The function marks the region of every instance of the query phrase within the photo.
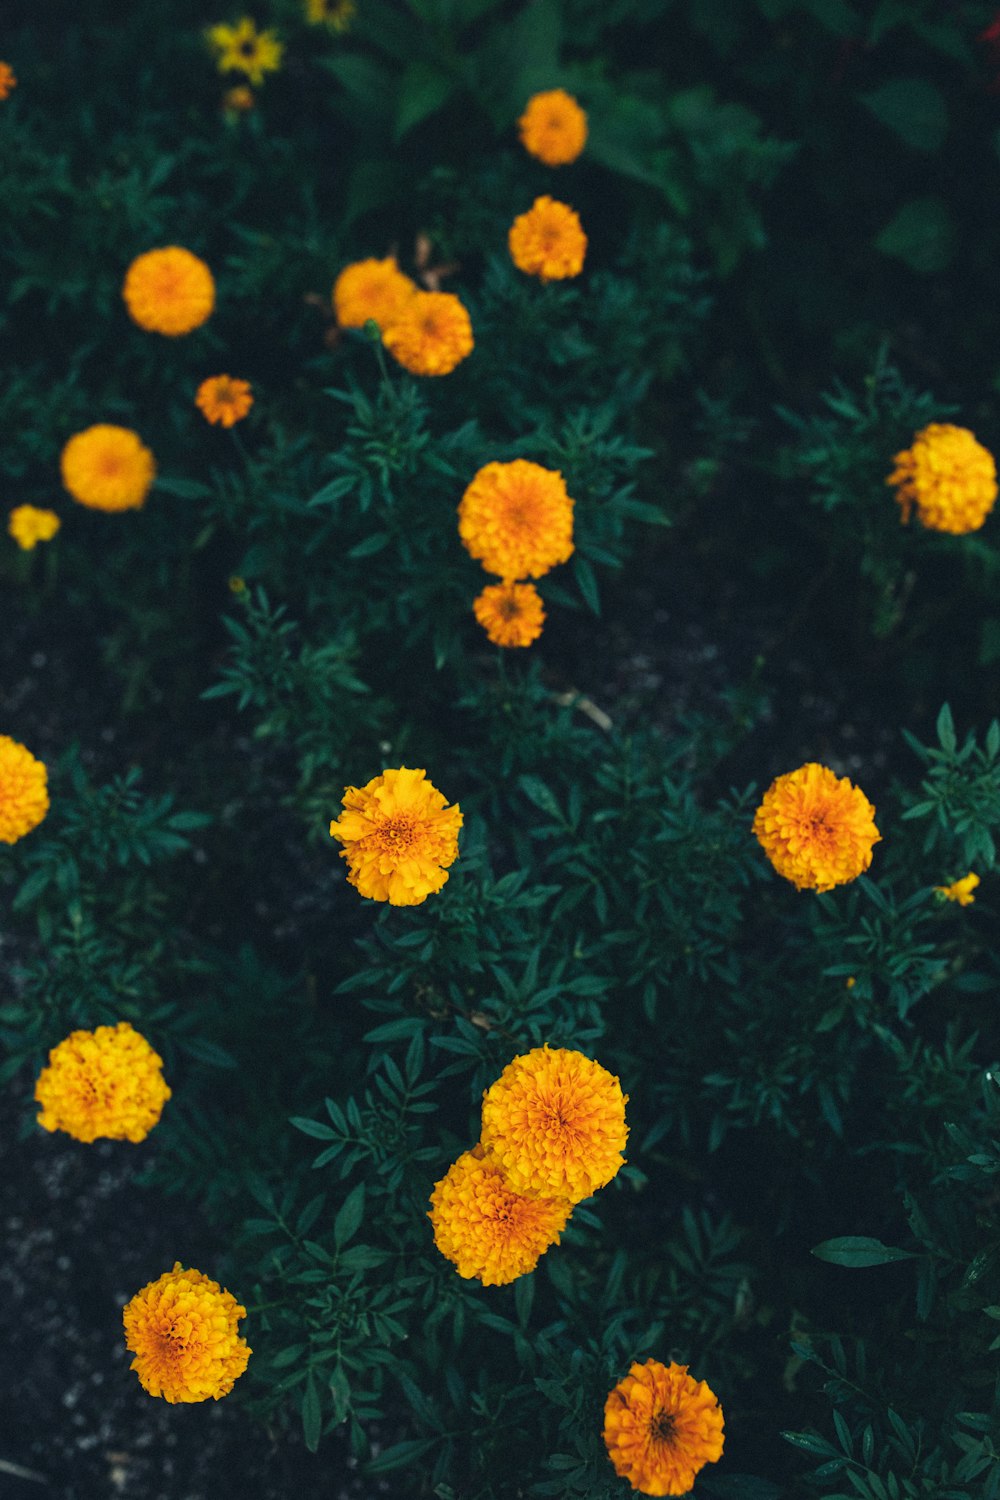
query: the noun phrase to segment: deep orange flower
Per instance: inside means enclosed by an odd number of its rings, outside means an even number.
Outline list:
[[[251,1351],[238,1332],[238,1321],[246,1316],[246,1308],[216,1282],[196,1269],[184,1270],[178,1261],[172,1269],[141,1289],[123,1309],[127,1348],[136,1355],[131,1365],[145,1391],[172,1404],[217,1400],[230,1392],[236,1379],[245,1371]]]
[[[111,424],[98,424],[70,437],[61,454],[62,483],[74,499],[87,507],[110,512],[139,508],[143,505],[156,473],[154,457],[134,431]]]
[[[587,137],[587,115],[573,97],[561,88],[538,93],[531,97],[518,123],[520,138],[526,150],[549,166],[568,164],[576,159],[582,153]]]
[[[916,434],[911,447],[895,455],[895,467],[885,483],[896,488],[896,498],[901,510],[901,521],[907,524],[914,506],[919,520],[926,528],[953,534],[965,534],[980,528],[993,507],[998,493],[996,467],[992,454],[977,442],[971,431],[950,424],[932,423]]]
[[[478,1146],[462,1155],[435,1186],[429,1213],[438,1250],[455,1264],[461,1277],[478,1279],[485,1285],[504,1285],[533,1270],[542,1253],[558,1241],[572,1210],[568,1200],[522,1195],[512,1189],[498,1161]]]
[[[459,535],[468,552],[490,572],[507,579],[538,578],[568,559],[573,551],[573,503],[561,474],[524,459],[508,462],[491,462],[480,469],[470,482],[459,505]]]
[[[399,316],[417,291],[417,285],[400,270],[394,255],[381,260],[371,258],[347,265],[338,275],[333,288],[332,299],[337,321],[341,327],[361,327],[371,319],[383,330]]]
[[[46,766],[23,745],[6,735],[0,735],[0,843],[13,844],[30,832],[44,819],[49,808]]]
[[[543,281],[571,278],[579,275],[583,267],[587,241],[579,217],[571,207],[547,196],[536,198],[531,209],[515,218],[508,234],[509,249],[513,262],[522,272],[539,277]]]
[[[426,376],[440,376],[451,372],[473,350],[474,342],[471,322],[468,312],[457,296],[450,293],[418,291],[405,305],[396,318],[383,329],[383,343],[398,362],[411,373]]]
[[[688,1495],[702,1466],[720,1459],[724,1445],[722,1408],[705,1381],[697,1381],[688,1374],[688,1366],[648,1359],[644,1364],[633,1363],[627,1376],[612,1389],[606,1401],[603,1437],[617,1475],[627,1478],[633,1490],[651,1497]]]
[[[348,880],[363,896],[398,906],[420,905],[429,895],[440,890],[449,878],[448,869],[458,856],[458,833],[464,820],[458,805],[447,806],[445,797],[426,778],[426,770],[403,768],[386,770],[362,788],[346,787],[341,817],[330,824],[330,835],[344,845],[341,855],[348,863]]]
[[[215,283],[209,267],[198,257],[183,247],[168,246],[146,252],[132,262],[125,277],[122,294],[130,316],[143,329],[172,337],[185,335],[204,324],[212,313],[215,302]]]
[[[195,402],[209,423],[230,427],[247,415],[253,404],[252,388],[249,382],[224,375],[210,377],[201,383],[195,395]]]
[[[17,78],[11,66],[4,61],[0,61],[0,100],[7,99],[17,85]]]
[[[527,647],[540,636],[545,618],[543,603],[534,584],[505,580],[500,584],[487,586],[475,599],[473,606],[476,619],[485,630],[492,644],[502,647]]]
[[[850,881],[870,868],[873,846],[881,837],[874,823],[875,809],[861,790],[845,778],[838,779],[833,771],[817,763],[808,763],[797,770],[778,777],[771,784],[754,816],[753,830],[776,871],[799,889],[812,889],[823,892]]]

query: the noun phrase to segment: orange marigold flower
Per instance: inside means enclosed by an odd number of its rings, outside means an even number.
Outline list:
[[[532,96],[518,122],[520,138],[526,150],[549,166],[568,164],[577,159],[583,150],[587,137],[587,116],[575,98],[561,88],[538,93]]]
[[[0,61],[0,100],[6,99],[12,92],[17,85],[17,78],[11,66],[4,61]]]
[[[330,824],[330,835],[345,846],[340,855],[348,862],[348,881],[364,896],[398,906],[421,905],[428,895],[440,890],[449,878],[447,871],[458,855],[458,833],[464,820],[458,805],[447,806],[445,797],[426,778],[426,770],[403,768],[386,770],[361,788],[350,786],[345,789],[342,815]]]
[[[522,272],[537,276],[543,281],[571,278],[579,275],[583,267],[587,240],[578,215],[571,207],[548,196],[537,197],[531,209],[515,218],[508,234],[509,250],[514,263]]]
[[[36,1081],[35,1098],[43,1108],[37,1122],[48,1131],[62,1131],[87,1144],[100,1137],[141,1143],[160,1120],[163,1105],[172,1095],[162,1076],[162,1060],[145,1039],[125,1021],[113,1026],[100,1026],[94,1031],[76,1030],[49,1052],[49,1062]]]
[[[398,362],[414,375],[441,376],[451,372],[473,349],[474,341],[471,322],[468,312],[457,296],[450,293],[417,291],[393,321],[383,329],[383,343]]]
[[[901,509],[901,522],[907,523],[915,505],[919,521],[928,529],[954,534],[964,534],[980,528],[994,505],[998,488],[995,462],[991,452],[977,442],[971,430],[948,424],[932,423],[916,434],[911,447],[895,455],[895,468],[885,482],[896,487],[896,499]]]
[[[215,283],[209,267],[198,257],[183,247],[169,246],[145,252],[132,261],[125,278],[122,294],[130,316],[143,329],[174,337],[187,334],[205,323],[213,311],[215,300]]]
[[[50,510],[25,504],[15,508],[10,512],[8,520],[8,532],[22,550],[33,550],[39,541],[46,541],[52,539],[61,527],[61,521],[57,514]]]
[[[500,584],[486,586],[473,602],[475,618],[486,631],[490,642],[501,647],[527,647],[540,636],[545,618],[543,603],[534,584],[505,580]]]
[[[755,814],[753,830],[777,872],[801,890],[810,888],[822,893],[851,880],[870,868],[874,844],[882,839],[874,823],[875,809],[863,792],[845,777],[838,779],[832,770],[817,763],[808,763],[796,770],[774,779]]]
[[[957,903],[964,907],[974,903],[975,899],[973,893],[980,883],[980,877],[973,872],[969,872],[966,876],[949,885],[937,886],[933,888],[943,900]]]
[[[281,66],[283,47],[274,31],[268,30],[258,33],[254,20],[245,16],[234,26],[218,24],[208,29],[206,34],[209,44],[216,53],[216,62],[219,73],[234,71],[243,72],[254,86],[262,84],[266,72],[277,71]]]
[[[0,843],[13,844],[35,828],[44,819],[49,807],[46,766],[21,744],[8,736],[0,734]]]
[[[485,1285],[504,1285],[534,1270],[540,1256],[559,1239],[572,1210],[568,1200],[519,1194],[513,1190],[497,1160],[485,1154],[481,1145],[459,1157],[432,1192],[430,1217],[438,1250],[455,1265],[461,1277],[478,1279]]]
[[[540,577],[569,558],[573,551],[573,503],[561,474],[521,458],[511,462],[491,462],[479,470],[468,486],[459,505],[459,536],[471,556],[481,562],[486,570],[503,578]]]
[[[723,1414],[717,1398],[704,1380],[698,1382],[688,1374],[688,1366],[648,1359],[645,1364],[633,1363],[627,1376],[610,1391],[605,1404],[603,1438],[617,1475],[628,1479],[633,1490],[652,1497],[688,1495],[702,1466],[719,1460],[724,1447]]]
[[[221,375],[214,377],[209,377],[200,384],[194,398],[196,403],[208,422],[229,428],[246,416],[253,404],[252,388],[249,382],[226,375]]]
[[[574,1204],[606,1185],[624,1164],[623,1152],[628,1134],[625,1118],[626,1099],[617,1076],[576,1050],[550,1049],[547,1045],[516,1057],[484,1094],[482,1112],[482,1145],[500,1164],[515,1192],[567,1199]]]
[[[251,1350],[238,1332],[238,1321],[246,1316],[246,1309],[215,1281],[195,1269],[184,1270],[177,1261],[172,1269],[141,1289],[123,1309],[127,1348],[136,1355],[130,1367],[135,1370],[143,1388],[152,1396],[161,1396],[169,1403],[190,1403],[225,1397],[246,1368]]]
[[[417,291],[417,285],[399,268],[394,255],[381,260],[373,258],[350,264],[340,272],[333,287],[332,300],[338,324],[342,327],[361,327],[369,320],[376,322],[381,330],[398,317]]]
[[[154,457],[134,431],[111,424],[98,424],[70,437],[61,454],[61,473],[64,486],[73,498],[87,507],[110,512],[142,507],[155,477],[156,470]]]

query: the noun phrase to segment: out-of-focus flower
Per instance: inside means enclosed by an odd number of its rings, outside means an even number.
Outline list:
[[[441,376],[451,372],[473,350],[474,342],[471,322],[468,312],[458,297],[451,293],[417,291],[396,316],[383,330],[383,343],[395,359],[411,373],[426,376]]]
[[[157,473],[154,457],[134,431],[111,424],[98,424],[70,437],[61,454],[61,472],[63,484],[73,498],[87,507],[110,512],[141,508]]]
[[[532,96],[518,122],[520,138],[526,150],[549,166],[568,164],[577,159],[583,150],[587,137],[587,115],[575,99],[561,88],[538,93]]]
[[[141,1289],[123,1309],[126,1346],[135,1356],[131,1365],[144,1389],[153,1396],[161,1396],[169,1403],[191,1403],[224,1397],[246,1368],[251,1350],[238,1332],[238,1321],[246,1316],[246,1309],[215,1281],[195,1269],[184,1270],[177,1261],[172,1269]]]
[[[330,824],[330,835],[344,845],[341,855],[348,863],[348,881],[364,896],[400,907],[421,904],[429,895],[440,890],[448,879],[448,869],[458,856],[458,833],[464,821],[458,804],[449,806],[445,798],[426,777],[426,770],[403,768],[386,770],[361,788],[346,787],[341,816]]]
[[[949,885],[935,886],[934,889],[942,899],[951,902],[956,902],[963,907],[973,904],[975,900],[974,891],[980,884],[980,876],[970,871],[967,875]]]
[[[205,323],[211,315],[215,302],[215,282],[209,267],[198,257],[183,247],[169,246],[147,252],[137,257],[129,267],[121,292],[130,316],[141,328],[172,337],[185,335]]]
[[[540,636],[545,618],[543,603],[534,584],[505,580],[500,584],[485,587],[475,600],[473,606],[476,619],[485,630],[492,644],[506,648],[527,647]]]
[[[12,67],[4,61],[0,61],[0,100],[5,100],[17,86],[17,79]]]
[[[49,807],[46,766],[23,745],[6,735],[0,735],[0,843],[13,844],[30,832],[44,819]]]
[[[255,108],[255,96],[251,88],[246,85],[237,85],[225,91],[222,98],[222,106],[225,111],[236,114],[245,113]]]
[[[861,875],[871,865],[873,845],[882,838],[874,822],[875,809],[861,790],[845,778],[837,778],[833,771],[817,763],[808,763],[795,771],[778,777],[772,782],[755,814],[753,830],[775,870],[801,890],[811,889],[824,893]]]
[[[348,30],[357,10],[355,0],[305,0],[306,19],[311,24],[322,24],[337,33],[342,33]]]
[[[489,571],[503,578],[539,578],[569,558],[573,551],[573,503],[561,474],[527,460],[519,459],[508,462],[490,462],[478,471],[466,489],[459,506],[459,534],[465,549]]]
[[[508,234],[509,249],[513,262],[522,272],[539,277],[543,281],[571,278],[579,275],[583,267],[587,241],[579,217],[571,207],[547,196],[536,198],[531,209],[515,218]]]
[[[572,1210],[568,1200],[522,1195],[512,1189],[498,1161],[478,1146],[460,1156],[433,1190],[430,1213],[436,1246],[455,1265],[461,1277],[478,1279],[485,1285],[502,1285],[534,1270],[540,1255],[558,1241]]]
[[[953,534],[963,534],[979,529],[992,509],[997,495],[996,467],[992,453],[977,442],[971,431],[951,424],[932,423],[917,433],[910,448],[895,455],[895,467],[885,483],[895,487],[903,524],[908,522],[914,506],[919,520],[926,528]]]
[[[338,324],[342,327],[362,327],[371,319],[382,330],[399,316],[418,290],[416,284],[400,270],[394,255],[383,259],[369,258],[346,266],[337,277],[332,292],[332,300]]]
[[[87,1144],[100,1137],[141,1143],[159,1121],[164,1103],[172,1096],[162,1074],[162,1060],[141,1034],[125,1021],[113,1026],[100,1026],[93,1031],[76,1030],[49,1052],[49,1062],[36,1081],[35,1096],[42,1109],[37,1122],[48,1131],[62,1131]]]
[[[220,24],[210,27],[206,33],[210,45],[215,52],[218,72],[236,71],[243,72],[253,86],[260,86],[266,73],[276,71],[280,68],[284,49],[275,32],[270,30],[259,32],[252,18],[244,17],[234,26]]]
[[[61,527],[61,521],[57,514],[51,510],[24,504],[13,509],[9,514],[7,531],[22,550],[33,550],[39,541],[47,541],[53,538]]]
[[[688,1366],[648,1359],[644,1364],[632,1363],[628,1375],[610,1391],[605,1406],[603,1437],[617,1475],[628,1480],[633,1490],[652,1497],[688,1495],[702,1466],[720,1459],[724,1444],[722,1410],[716,1397],[704,1380],[698,1382],[688,1374]]]
[[[249,382],[226,375],[220,375],[206,379],[200,384],[194,398],[196,404],[208,422],[229,428],[246,416],[253,404],[252,388]]]

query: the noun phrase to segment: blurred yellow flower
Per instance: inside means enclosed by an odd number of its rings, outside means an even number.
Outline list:
[[[255,105],[255,96],[251,88],[246,85],[237,85],[226,90],[223,95],[222,100],[223,109],[233,113],[245,113],[253,109]]]
[[[251,1351],[238,1332],[238,1321],[246,1316],[246,1309],[215,1281],[195,1269],[185,1270],[175,1261],[174,1268],[138,1291],[122,1311],[128,1349],[136,1355],[130,1367],[136,1371],[141,1385],[150,1395],[163,1397],[168,1403],[191,1403],[221,1398],[230,1392],[236,1379],[245,1371]]]
[[[194,398],[196,404],[208,422],[229,428],[246,416],[253,404],[252,388],[249,382],[225,375],[208,378],[200,384]]]
[[[8,520],[8,532],[22,550],[33,550],[39,541],[46,541],[52,539],[61,527],[61,521],[57,514],[50,510],[25,504],[15,508],[10,512]]]
[[[572,1210],[568,1200],[522,1195],[512,1189],[498,1161],[478,1146],[460,1156],[434,1188],[429,1213],[438,1250],[455,1265],[461,1277],[479,1279],[483,1285],[504,1285],[534,1270],[541,1254],[558,1241]]]
[[[323,24],[335,32],[342,33],[348,30],[355,15],[357,7],[353,0],[305,0],[306,19],[311,24]]]
[[[37,1121],[47,1131],[62,1131],[87,1144],[100,1137],[141,1143],[159,1121],[164,1104],[172,1095],[162,1076],[162,1060],[141,1034],[125,1021],[114,1026],[100,1026],[93,1031],[76,1030],[49,1052],[49,1062],[36,1081],[35,1096],[42,1109]]]
[[[0,734],[0,842],[13,844],[41,823],[49,808],[46,766],[21,744],[8,736]]]
[[[901,509],[901,522],[907,523],[915,506],[919,521],[928,529],[954,534],[966,534],[981,527],[994,505],[997,494],[996,466],[992,453],[976,441],[971,431],[951,424],[931,423],[915,435],[912,446],[894,456],[895,467],[885,483],[896,488],[896,499]]]
[[[427,896],[440,890],[448,879],[448,869],[458,856],[458,833],[464,821],[458,805],[448,806],[445,798],[426,778],[426,770],[403,768],[386,770],[361,788],[351,786],[345,789],[342,816],[330,823],[330,835],[345,846],[340,855],[348,863],[348,880],[363,896],[398,906],[421,905]]]
[[[653,1358],[642,1364],[632,1363],[628,1375],[611,1390],[605,1405],[603,1438],[617,1475],[628,1480],[633,1490],[649,1496],[681,1496],[690,1493],[698,1472],[706,1463],[718,1461],[724,1449],[723,1414],[717,1398],[705,1381],[697,1381],[688,1374],[688,1366],[671,1362],[668,1367]]]
[[[537,276],[543,281],[571,278],[579,275],[583,267],[587,242],[579,217],[571,207],[547,196],[536,198],[531,209],[515,218],[508,234],[508,244],[513,263],[524,273]]]
[[[861,790],[845,778],[837,778],[833,771],[817,763],[810,763],[773,780],[754,816],[753,831],[777,873],[792,882],[797,888],[826,892],[861,875],[871,865],[873,845],[882,839],[874,822],[875,809]]]
[[[17,78],[11,66],[4,61],[0,61],[0,100],[5,100],[12,92],[17,85]]]
[[[400,314],[417,291],[416,284],[400,270],[394,256],[383,259],[371,258],[349,264],[340,272],[333,286],[332,300],[338,324],[342,327],[363,327],[368,320],[376,322],[381,330]]]
[[[251,85],[257,86],[262,83],[265,74],[280,69],[284,47],[273,30],[258,32],[252,18],[244,17],[234,26],[218,24],[209,28],[206,35],[210,45],[217,53],[216,64],[219,72],[237,71],[245,73]]]
[[[489,572],[508,579],[539,578],[569,558],[573,551],[573,503],[561,474],[527,460],[519,459],[508,462],[490,462],[478,471],[466,489],[459,506],[459,536],[467,551]]]
[[[495,645],[506,648],[527,647],[540,636],[545,618],[543,603],[534,584],[506,580],[499,584],[486,586],[474,601],[473,610],[478,623],[486,630],[489,640]]]
[[[980,877],[973,872],[969,872],[966,876],[949,885],[935,886],[934,890],[945,900],[955,902],[964,907],[974,903],[975,899],[973,893],[980,883]]]
[[[520,138],[526,150],[549,166],[568,164],[576,159],[584,149],[588,131],[586,113],[574,98],[561,88],[538,93],[532,96],[518,122]]]
[[[174,337],[185,335],[205,323],[213,311],[215,302],[215,282],[209,267],[198,257],[183,247],[170,246],[152,250],[138,256],[129,266],[122,289],[122,295],[132,320],[143,329]]]
[[[89,508],[112,512],[142,507],[155,477],[155,459],[134,431],[111,424],[98,424],[70,437],[61,454],[61,473],[64,486],[74,499]]]
[[[469,313],[456,295],[450,293],[417,291],[404,305],[395,318],[383,328],[383,342],[395,359],[411,373],[426,376],[441,376],[451,372],[474,348],[474,339]]]

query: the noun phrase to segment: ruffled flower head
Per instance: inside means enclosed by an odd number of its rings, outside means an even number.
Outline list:
[[[571,207],[548,196],[536,198],[531,209],[515,218],[508,234],[509,249],[513,262],[521,271],[546,281],[576,277],[582,270],[588,241],[578,215]]]
[[[135,1370],[143,1388],[152,1396],[161,1396],[170,1404],[217,1400],[231,1392],[235,1380],[245,1371],[252,1350],[238,1333],[238,1321],[246,1316],[246,1309],[215,1281],[195,1269],[185,1270],[175,1261],[174,1268],[140,1290],[123,1309],[126,1347],[136,1355],[130,1367]]]
[[[134,431],[112,424],[98,424],[70,437],[61,454],[61,473],[64,486],[74,499],[88,508],[111,512],[140,508],[144,503],[156,473],[154,457]]]
[[[429,1213],[438,1250],[455,1265],[461,1277],[478,1279],[485,1285],[504,1285],[534,1270],[540,1256],[553,1244],[557,1244],[572,1210],[568,1200],[522,1195],[512,1189],[499,1163],[479,1146],[459,1157],[442,1180],[435,1185]]]
[[[0,842],[12,845],[41,823],[49,808],[46,766],[21,744],[8,736],[0,734]]]
[[[48,509],[25,504],[17,507],[9,513],[7,532],[22,550],[29,551],[34,549],[38,542],[51,540],[61,528],[61,521],[56,513]]]
[[[340,855],[348,864],[347,880],[364,896],[400,907],[421,904],[429,895],[440,890],[448,879],[448,869],[458,856],[458,833],[464,820],[458,805],[447,806],[445,797],[426,778],[426,770],[403,768],[386,770],[362,788],[348,787],[345,791],[342,816],[330,823],[330,835],[345,846]]]
[[[915,506],[919,521],[928,529],[954,534],[965,534],[980,528],[994,505],[998,488],[995,462],[991,452],[977,442],[971,431],[951,424],[932,423],[917,433],[911,447],[895,455],[895,467],[885,483],[896,488],[896,499],[901,509],[901,522],[907,523]]]
[[[252,388],[249,382],[226,375],[220,375],[206,379],[200,384],[194,398],[196,404],[208,422],[229,428],[246,416],[253,404]]]
[[[483,1096],[481,1145],[497,1160],[515,1192],[567,1199],[574,1205],[608,1183],[624,1163],[623,1153],[628,1133],[624,1115],[628,1096],[623,1094],[617,1077],[578,1051],[543,1046],[515,1058]]]
[[[974,891],[980,884],[980,877],[974,872],[969,872],[967,875],[949,885],[935,886],[934,890],[942,899],[951,902],[956,902],[963,907],[973,904],[975,900]]]
[[[340,273],[333,286],[332,300],[338,324],[342,327],[362,327],[371,319],[383,330],[399,317],[418,289],[415,283],[400,270],[394,256],[383,259],[371,258],[347,265]]]
[[[159,1121],[164,1103],[172,1096],[162,1074],[162,1059],[128,1022],[120,1022],[115,1026],[100,1026],[94,1031],[76,1030],[49,1052],[49,1062],[36,1081],[35,1098],[42,1107],[38,1122],[46,1131],[62,1130],[85,1144],[101,1138],[142,1142]]]
[[[129,313],[135,323],[143,329],[171,337],[184,336],[205,323],[213,311],[215,302],[215,282],[207,263],[181,246],[168,246],[143,253],[132,262],[126,274],[122,294]]]
[[[584,149],[588,130],[586,113],[572,96],[561,88],[538,93],[531,97],[518,123],[521,142],[528,152],[549,166],[564,165],[576,160]]]
[[[824,893],[861,875],[871,865],[873,846],[881,837],[874,823],[875,809],[864,794],[846,778],[837,778],[833,771],[817,763],[808,763],[797,770],[778,777],[769,788],[755,814],[753,830],[775,870],[801,890],[811,889]]]
[[[474,601],[473,608],[476,619],[485,630],[491,643],[504,648],[527,647],[540,636],[545,618],[543,603],[534,584],[506,580],[499,584],[486,586]]]
[[[218,72],[236,71],[244,73],[252,85],[257,86],[263,82],[265,73],[276,71],[280,68],[284,49],[275,32],[268,29],[259,33],[252,18],[244,17],[234,26],[219,24],[209,28],[206,34],[209,44],[216,54]]]
[[[491,462],[478,471],[464,493],[459,508],[459,535],[468,552],[490,572],[507,579],[540,577],[569,558],[573,551],[573,499],[568,495],[562,475],[530,461],[519,459],[509,462]]]
[[[474,345],[472,326],[468,312],[458,297],[450,293],[417,291],[406,303],[396,318],[383,329],[383,343],[399,364],[413,374],[425,376],[441,376],[449,373],[472,352]]]
[[[722,1411],[717,1399],[705,1381],[697,1381],[687,1373],[689,1367],[671,1362],[668,1367],[651,1358],[643,1364],[633,1363],[627,1376],[612,1389],[606,1400],[603,1437],[617,1475],[628,1480],[633,1490],[649,1496],[681,1496],[689,1493],[702,1466],[720,1459],[724,1444]]]

